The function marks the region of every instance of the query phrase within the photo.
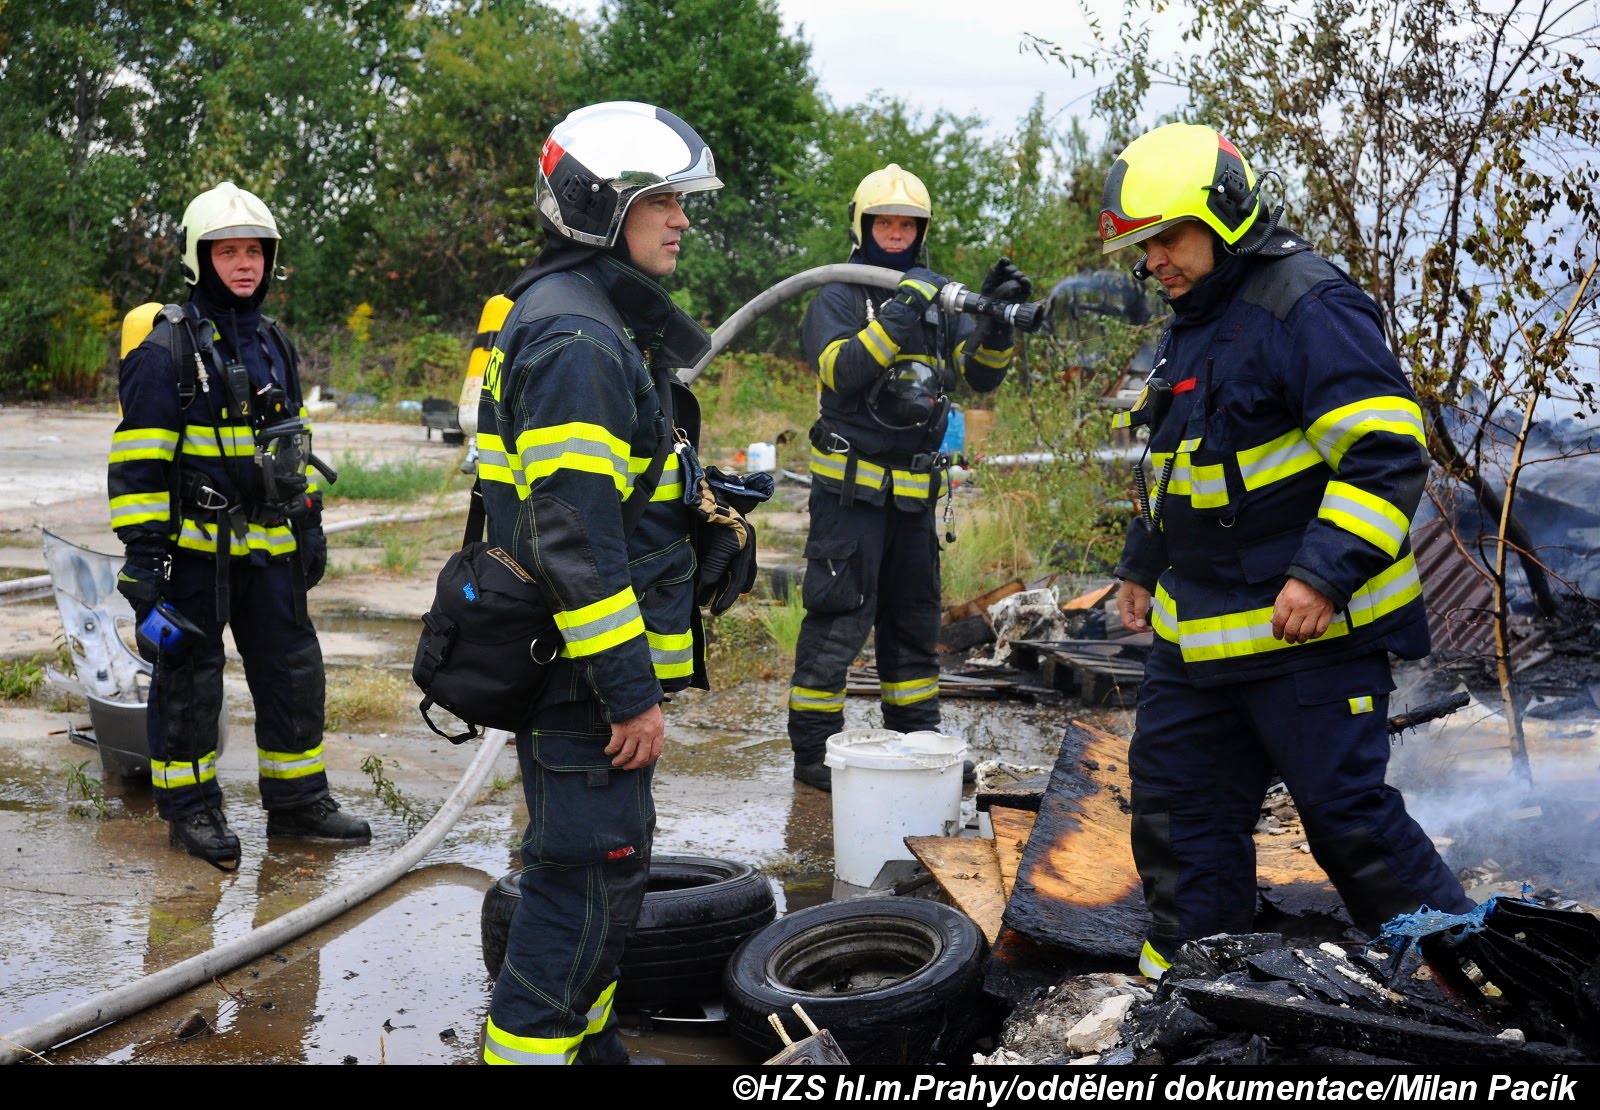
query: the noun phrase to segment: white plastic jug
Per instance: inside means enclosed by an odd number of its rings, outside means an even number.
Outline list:
[[[749,471],[774,472],[777,468],[776,451],[774,443],[762,442],[755,442],[748,445],[746,453],[747,457],[747,467]]]

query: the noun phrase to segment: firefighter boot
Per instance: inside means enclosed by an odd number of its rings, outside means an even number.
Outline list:
[[[178,847],[224,871],[236,870],[240,862],[240,840],[230,829],[220,808],[206,808],[169,822],[169,845]]]
[[[827,793],[831,793],[831,770],[827,764],[821,761],[808,763],[799,762],[797,758],[794,767],[793,776],[796,781]]]
[[[308,804],[289,809],[273,809],[268,812],[266,836],[307,840],[346,845],[364,845],[371,841],[371,831],[368,822],[342,812],[337,802],[330,796],[326,795]]]

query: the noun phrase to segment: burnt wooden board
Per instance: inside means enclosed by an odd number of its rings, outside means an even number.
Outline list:
[[[963,912],[977,924],[988,942],[993,946],[999,934],[1005,898],[994,841],[986,838],[963,837],[909,836],[904,838],[906,846],[927,869],[955,907]]]
[[[1037,812],[1042,796],[1048,784],[1048,775],[1042,774],[980,791],[975,794],[975,807],[978,812],[989,812],[994,806]]]
[[[1075,721],[1067,726],[1007,903],[1003,924],[1033,939],[1089,955],[1137,957],[1148,925],[1141,884],[1131,856],[1131,818],[1128,808],[1127,739]],[[1325,902],[1331,887],[1311,856],[1296,849],[1304,836],[1294,832],[1276,837],[1257,834],[1258,876],[1273,886],[1309,882]]]
[[[994,848],[1005,897],[1010,898],[1018,870],[1037,815],[1033,812],[1002,807],[991,807],[989,814],[994,833]]]

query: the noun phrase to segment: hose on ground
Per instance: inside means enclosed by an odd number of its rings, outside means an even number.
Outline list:
[[[679,379],[690,384],[724,350],[756,320],[774,307],[803,293],[831,282],[842,282],[885,289],[894,289],[905,276],[902,272],[894,269],[850,263],[837,263],[814,268],[786,278],[759,294],[738,310],[712,333],[710,349],[694,366],[679,372]]]
[[[512,734],[493,729],[485,731],[478,753],[438,812],[410,841],[366,876],[333,890],[243,936],[122,987],[104,993],[29,1026],[0,1035],[0,1065],[39,1055],[59,1044],[142,1011],[264,955],[371,898],[404,875],[442,840],[491,776],[496,758]]]

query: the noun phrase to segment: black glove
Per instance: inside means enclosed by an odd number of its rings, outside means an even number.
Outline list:
[[[327,542],[322,528],[316,527],[299,532],[297,536],[297,552],[304,575],[306,588],[310,589],[318,584],[323,577],[327,563]]]
[[[1010,304],[1020,304],[1029,300],[1032,292],[1032,281],[1008,258],[1002,257],[990,269],[983,280],[980,291],[987,298]]]
[[[696,604],[709,608],[713,616],[726,612],[741,595],[753,587],[757,572],[755,530],[748,520],[740,516],[743,532],[743,543],[738,529],[714,524],[701,526],[700,566],[696,584]]]
[[[936,302],[939,290],[948,282],[947,278],[923,267],[913,267],[905,272],[894,297],[884,306],[879,315],[880,323],[901,346],[905,346],[925,319],[929,308]]]
[[[117,577],[116,588],[129,602],[134,610],[136,626],[140,624],[160,599],[166,580],[166,555],[164,550],[129,548],[126,553],[126,560]]]

